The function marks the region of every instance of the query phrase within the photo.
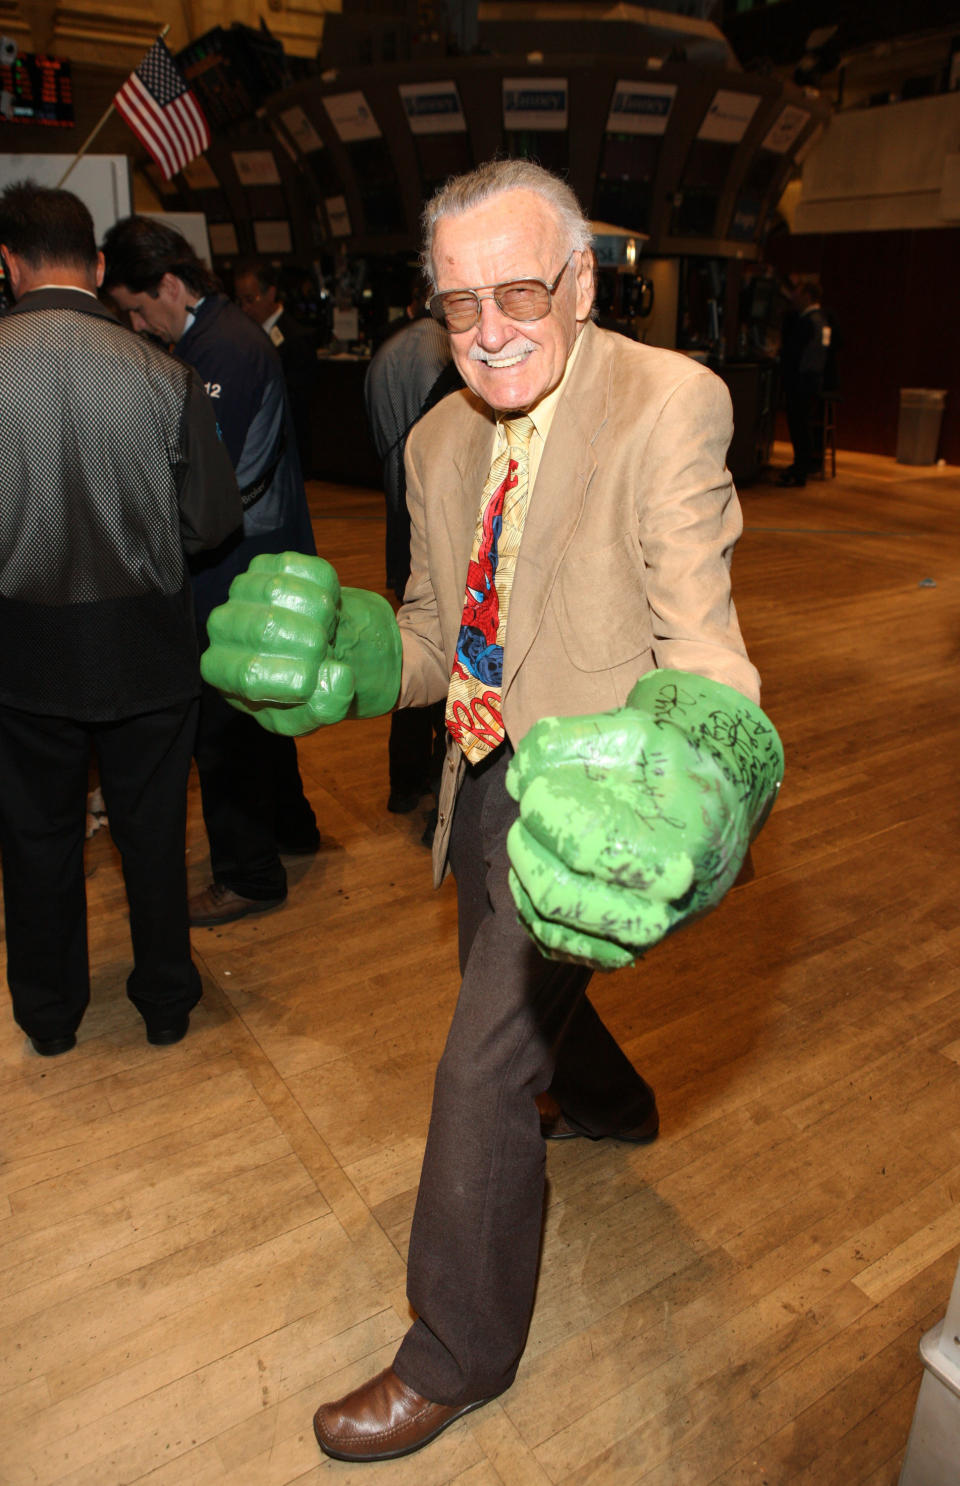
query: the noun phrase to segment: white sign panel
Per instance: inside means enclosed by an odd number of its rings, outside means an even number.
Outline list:
[[[339,308],[335,307],[333,311],[333,334],[338,341],[346,343],[359,339],[359,314],[357,308]]]
[[[568,86],[566,78],[533,78],[503,79],[503,119],[505,128],[511,130],[526,130],[563,131],[568,126]]]
[[[334,237],[350,235],[351,231],[351,223],[345,198],[341,195],[325,199],[325,205],[331,233]]]
[[[87,206],[93,218],[96,241],[100,243],[108,229],[121,219],[130,215],[133,210],[129,158],[124,155],[86,155],[78,160],[75,154],[17,154],[0,152],[0,189],[19,181],[30,179],[40,185],[55,188],[68,168],[74,165],[65,188],[80,198]],[[5,152],[13,142],[4,134]]]
[[[742,139],[760,101],[759,96],[720,89],[715,95],[698,132],[698,138],[737,144]]]
[[[205,213],[199,212],[144,212],[143,215],[171,227],[185,238],[203,262],[211,267],[211,246]]]
[[[339,137],[344,143],[381,137],[381,132],[362,92],[353,92],[328,96],[323,99],[324,106]]]
[[[235,228],[232,223],[209,223],[208,230],[211,248],[214,254],[221,256],[230,256],[238,254],[238,242]]]
[[[275,157],[272,150],[232,151],[232,158],[238,179],[243,186],[259,186],[280,184],[280,177]]]
[[[786,105],[779,117],[762,142],[763,148],[778,154],[785,154],[806,126],[811,116],[809,112],[792,105]]]
[[[412,133],[422,135],[432,135],[466,131],[466,123],[456,85],[453,81],[400,85],[398,89]]]
[[[259,253],[263,254],[292,252],[292,240],[289,222],[285,220],[275,220],[271,221],[253,221],[255,247]]]
[[[290,135],[303,153],[308,153],[321,149],[323,142],[303,108],[295,106],[280,112],[280,118]]]
[[[608,133],[660,135],[665,133],[677,86],[627,80],[616,83],[606,127]]]

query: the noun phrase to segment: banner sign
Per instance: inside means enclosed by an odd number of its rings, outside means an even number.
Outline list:
[[[606,133],[661,135],[665,133],[676,90],[676,85],[639,82],[628,80],[616,83],[606,127]]]
[[[412,133],[420,135],[428,135],[465,132],[467,127],[456,85],[453,81],[399,85],[399,91]]]
[[[323,99],[323,103],[340,139],[345,143],[381,137],[381,132],[362,92],[356,91],[348,93],[328,96]]]
[[[294,106],[280,112],[280,118],[290,135],[304,154],[310,153],[322,148],[322,140],[302,106]]]
[[[786,105],[782,111],[778,119],[762,142],[762,147],[777,154],[785,154],[806,126],[811,116],[809,112],[793,105]]]
[[[504,128],[510,130],[531,130],[562,131],[568,127],[568,84],[566,78],[528,78],[503,79],[503,116]]]
[[[716,93],[698,132],[697,138],[737,144],[741,140],[760,102],[759,96],[721,89]]]

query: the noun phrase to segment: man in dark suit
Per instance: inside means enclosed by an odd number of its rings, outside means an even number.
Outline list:
[[[70,1051],[89,999],[83,857],[89,753],[92,744],[127,891],[134,962],[126,992],[144,1019],[148,1042],[164,1045],[180,1041],[202,989],[189,947],[185,859],[187,784],[196,730],[200,681],[196,630],[186,554],[217,546],[242,523],[242,509],[232,467],[202,382],[191,369],[131,333],[96,297],[104,271],[88,209],[69,192],[24,185],[10,187],[0,199],[0,243],[16,306],[0,319],[0,666],[0,841],[3,857],[8,977],[16,1020],[42,1056]]]
[[[178,231],[156,219],[134,216],[116,223],[105,237],[105,287],[137,331],[155,335],[198,372],[214,407],[225,445],[236,471],[244,508],[242,528],[229,541],[191,564],[194,599],[202,640],[209,612],[225,600],[232,579],[247,568],[254,554],[315,550],[280,361],[269,342],[219,289],[218,281]],[[190,923],[196,927],[215,927],[280,906],[287,897],[287,874],[281,855],[315,853],[320,843],[315,816],[304,793],[294,741],[266,733],[229,705],[215,689],[203,687],[196,752],[202,807],[210,848],[212,882],[190,900]]]
[[[780,359],[785,409],[794,454],[793,462],[778,478],[779,485],[804,487],[823,449],[815,451],[812,419],[824,386],[824,374],[830,346],[830,334],[821,303],[820,281],[815,275],[796,275],[791,284],[791,310],[783,319]]]
[[[373,355],[364,383],[365,408],[374,444],[382,463],[386,513],[386,579],[401,601],[410,571],[410,520],[407,508],[404,455],[407,439],[414,425],[444,396],[464,385],[453,362],[447,331],[427,314],[400,323],[399,331],[390,335]],[[388,754],[390,789],[386,808],[396,814],[415,810],[422,794],[435,793],[442,766],[444,728],[442,703],[430,708],[400,708],[392,715]],[[423,836],[424,844],[431,845],[437,812],[434,806]]]
[[[316,381],[316,345],[312,333],[289,312],[284,304],[280,273],[276,268],[260,259],[242,260],[234,272],[234,289],[236,302],[246,315],[266,333],[279,354],[288,393],[302,472],[309,477],[312,467],[313,393]]]
[[[264,725],[295,732],[342,718],[445,699],[449,737],[433,848],[435,882],[452,869],[458,897],[461,990],[440,1065],[409,1248],[407,1293],[416,1316],[391,1366],[345,1397],[319,1407],[313,1425],[322,1450],[338,1459],[372,1461],[408,1454],[512,1384],[526,1340],[536,1282],[545,1176],[544,1134],[649,1142],[659,1130],[656,1100],[585,995],[592,969],[624,967],[666,934],[720,902],[775,796],[783,758],[774,729],[758,706],[759,677],[746,656],[731,598],[729,568],[742,517],[724,457],[733,431],[729,395],[720,380],[693,360],[603,331],[591,322],[595,269],[590,226],[569,186],[530,161],[498,160],[448,182],[426,209],[424,259],[432,278],[431,312],[446,325],[465,389],[445,398],[412,429],[406,459],[412,570],[397,620],[383,598],[340,586],[322,559],[258,560],[211,622],[213,646],[201,662],[207,679],[260,708]],[[248,639],[296,624],[303,649]],[[563,1124],[542,1128],[536,1097],[550,1091]]]

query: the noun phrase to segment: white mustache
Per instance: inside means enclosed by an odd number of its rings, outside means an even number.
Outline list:
[[[468,354],[468,359],[489,364],[511,359],[529,353],[535,352],[538,348],[537,344],[525,338],[511,340],[508,345],[496,352],[488,352],[482,347],[476,344],[471,347]]]

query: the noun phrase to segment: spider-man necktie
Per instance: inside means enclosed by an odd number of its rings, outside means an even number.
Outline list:
[[[472,553],[468,569],[464,608],[446,706],[446,726],[470,762],[478,762],[504,740],[501,712],[503,648],[505,643],[508,608],[526,509],[529,481],[529,445],[534,429],[532,418],[523,415],[503,420],[507,445],[494,459],[481,498]]]

